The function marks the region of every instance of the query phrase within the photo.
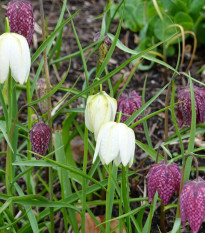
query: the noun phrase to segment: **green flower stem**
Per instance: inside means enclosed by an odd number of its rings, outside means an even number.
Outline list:
[[[48,94],[51,90],[51,87],[50,82],[48,65],[47,58],[47,52],[46,47],[43,52],[44,58],[45,76],[47,84],[47,92]],[[46,39],[45,21],[44,18],[43,1],[41,0],[39,0],[41,17],[42,27],[43,43]],[[53,168],[51,167],[49,167],[49,197],[50,201],[53,201]],[[52,127],[51,108],[51,97],[49,97],[47,98],[48,102],[48,124],[52,132]],[[54,221],[54,207],[50,208],[50,215],[51,229],[51,233],[53,233],[55,232]],[[49,145],[49,150],[50,154],[53,150],[53,147],[52,136],[51,137]],[[54,156],[51,156],[51,160],[52,158]],[[52,135],[52,133],[50,134]]]
[[[163,233],[167,233],[165,225],[165,211],[163,202],[161,200],[161,208],[160,221],[161,229]]]
[[[105,221],[111,220],[110,219],[110,194],[111,185],[112,181],[111,183],[112,175],[112,163],[110,163],[109,166],[109,170],[108,185],[106,195],[106,212]],[[110,233],[110,222],[106,222],[106,233]]]
[[[130,210],[130,206],[128,201],[129,197],[129,190],[127,176],[127,168],[122,165],[122,180],[121,189],[122,195],[124,206],[124,208],[125,214],[129,212]],[[128,217],[130,216],[126,217],[127,227],[127,232],[132,232],[131,230],[130,217]]]
[[[117,121],[115,122],[120,123],[122,112],[121,110],[118,115],[117,120]]]
[[[87,187],[86,183],[86,179],[87,178],[83,177],[82,195],[82,208],[81,225],[81,232],[84,233],[85,233],[85,219],[86,203],[86,187]],[[87,168],[87,164],[88,148],[88,130],[85,126],[84,143],[84,151],[83,166],[83,170],[84,174],[86,174]]]
[[[107,81],[108,82],[108,86],[110,91],[110,96],[113,97],[114,93],[113,95],[113,90],[112,85],[110,77]],[[105,74],[108,75],[108,71],[106,66],[105,69]]]
[[[27,176],[27,190],[28,194],[32,194],[31,180],[32,174],[32,170],[29,170]],[[30,93],[30,77],[28,77],[26,88],[28,89],[26,89],[27,95],[27,104],[29,105],[31,103],[32,99]],[[32,127],[32,120],[31,116],[32,114],[32,110],[28,105],[28,129],[30,130]],[[28,149],[27,156],[28,160],[31,160],[31,143],[29,139],[27,142],[27,151]]]
[[[8,144],[7,146],[7,150],[6,167],[6,184],[7,194],[10,195],[11,195],[11,192],[10,185],[12,181],[12,167],[11,152]],[[12,90],[12,80],[11,73],[9,70],[8,85],[7,89],[8,97],[8,116],[7,129],[7,133],[10,134],[11,125],[12,121],[12,94],[11,96]],[[10,140],[11,142],[11,139]]]

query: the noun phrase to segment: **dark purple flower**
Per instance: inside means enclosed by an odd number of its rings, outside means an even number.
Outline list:
[[[189,86],[185,86],[187,87],[180,88],[178,95],[178,101],[184,101],[176,106],[178,106],[178,110],[179,124],[180,127],[184,125],[191,126],[191,93],[190,88]],[[205,123],[205,90],[199,87],[195,86],[194,87],[195,102],[196,110],[196,123]]]
[[[105,34],[105,36],[101,44],[98,49],[97,53],[100,64],[101,62],[102,64],[109,50],[112,43],[111,39]],[[99,32],[95,34],[94,37],[94,42],[98,41],[100,38],[101,33]]]
[[[125,114],[126,114],[130,116],[123,115],[121,116],[121,120],[119,120],[123,123],[136,111],[140,108],[142,107],[142,100],[140,96],[134,91],[133,91],[128,94],[130,95],[124,94],[122,94],[119,99],[118,102],[118,107],[117,111],[120,112],[120,111]],[[136,122],[142,118],[142,114],[140,114],[135,120],[134,122]],[[136,127],[141,128],[141,124],[140,124]]]
[[[194,233],[197,233],[205,217],[205,180],[204,180],[200,177],[199,176],[199,180],[197,183],[196,179],[192,181],[186,182],[183,187],[180,197],[180,207],[181,219],[182,227],[185,227],[186,221],[187,219],[188,221],[190,226]]]
[[[47,94],[47,84],[45,79],[39,79],[36,84],[36,90],[37,98],[39,99],[43,97]],[[38,105],[42,114],[46,113],[48,110],[48,103],[47,99],[44,100],[39,102]]]
[[[34,30],[34,21],[33,8],[30,2],[22,0],[22,1],[13,0],[15,1],[9,1],[5,15],[7,17],[8,17],[10,27],[10,31],[16,33],[17,33],[25,37],[30,47],[32,41]]]
[[[157,189],[159,196],[161,199],[164,205],[166,206],[171,198],[174,192],[179,193],[181,174],[179,167],[176,163],[168,164],[166,166],[165,160],[163,160],[158,164],[156,164],[152,165],[149,171],[147,179],[148,179],[148,190],[149,202],[151,202]]]
[[[29,133],[31,143],[33,152],[37,153],[41,155],[45,155],[50,139],[51,130],[50,130],[49,126],[42,122],[43,123],[34,123],[33,127],[32,128]],[[40,159],[38,158],[40,157],[36,156],[35,155],[36,159]]]

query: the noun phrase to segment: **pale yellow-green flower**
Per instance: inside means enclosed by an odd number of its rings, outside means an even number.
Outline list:
[[[31,62],[30,53],[29,47],[26,38],[18,34],[14,33],[8,33],[10,32],[6,33],[5,33],[0,36],[0,83],[4,83],[7,78],[8,78],[9,73],[9,69],[10,67],[12,77],[14,78],[17,83],[18,81],[21,85],[22,84],[27,81],[28,76],[30,71]]]
[[[121,162],[125,167],[128,163],[130,167],[133,163],[134,156],[135,152],[135,136],[134,131],[123,123],[109,122],[108,122],[104,124],[103,125],[100,130],[97,138],[97,142],[93,160],[93,162],[95,161],[98,154],[99,154],[102,163],[108,165],[113,160],[117,167]]]
[[[87,128],[92,132],[94,132],[95,140],[97,137],[98,133],[100,129],[103,124],[109,121],[114,121],[116,113],[117,107],[117,101],[113,98],[111,97],[103,91],[97,94],[89,96],[88,98],[86,107],[85,112],[85,123]]]

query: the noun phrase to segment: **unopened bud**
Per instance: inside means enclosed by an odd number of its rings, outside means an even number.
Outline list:
[[[43,97],[47,94],[47,84],[45,79],[39,79],[36,84],[36,90],[37,98],[39,99]],[[38,105],[42,114],[46,113],[48,110],[48,104],[47,99],[43,100],[38,103]]]
[[[107,36],[105,34],[105,37],[102,42],[98,49],[97,53],[98,57],[100,63],[102,64],[109,50],[112,43],[111,39]],[[98,41],[100,37],[100,34],[102,33],[99,32],[95,34],[94,37],[94,42]]]
[[[43,123],[34,123],[33,127],[32,128],[29,133],[29,135],[32,147],[33,152],[37,153],[44,156],[46,153],[47,148],[49,144],[50,139],[51,131],[49,127],[49,126],[42,122]],[[35,155],[36,159],[39,159],[39,157]]]
[[[23,1],[17,1],[15,0],[10,2],[9,1],[5,15],[7,17],[8,17],[10,27],[10,31],[21,35],[25,37],[30,47],[32,41],[34,30],[34,21],[33,8],[31,3],[27,1],[21,0]]]

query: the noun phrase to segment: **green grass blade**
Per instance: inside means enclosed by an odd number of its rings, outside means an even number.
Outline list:
[[[135,143],[144,151],[155,160],[156,160],[157,152],[155,150],[148,146],[137,140],[135,140]],[[163,156],[159,154],[158,160],[161,161],[163,158]]]
[[[196,129],[196,112],[195,97],[194,93],[192,80],[189,75],[190,86],[191,96],[191,108],[192,112],[191,116],[192,116],[191,122],[191,126],[189,142],[188,147],[188,153],[193,152],[194,148],[195,137]],[[184,176],[184,180],[185,182],[189,180],[190,173],[191,169],[192,160],[194,159],[190,155],[186,162],[185,172]]]
[[[76,12],[70,17],[66,20],[56,29],[55,30],[54,32],[50,34],[48,38],[42,43],[38,49],[33,55],[31,59],[31,63],[32,65],[35,61],[40,55],[48,45],[56,36],[59,31],[69,22],[71,21],[74,16],[75,18],[75,15],[79,13],[80,10],[79,10]]]
[[[145,111],[146,108],[160,95],[166,88],[170,83],[170,82],[168,83],[154,96],[147,102],[138,110],[131,115],[124,123],[129,126],[143,111]]]
[[[32,209],[30,205],[24,205],[25,209],[27,213],[28,218],[30,223],[31,229],[32,227],[33,232],[38,233],[39,231],[38,224],[36,218]],[[17,191],[20,196],[20,199],[23,195],[24,197],[24,194],[22,190],[18,184],[16,182],[14,185]]]
[[[143,120],[143,125],[145,134],[148,144],[150,148],[153,148],[152,142],[149,134],[149,131],[146,119],[144,122]],[[146,86],[147,78],[146,76],[144,83],[142,95],[142,107],[145,103],[145,96]],[[142,114],[143,117],[145,117],[145,111],[143,111]]]

